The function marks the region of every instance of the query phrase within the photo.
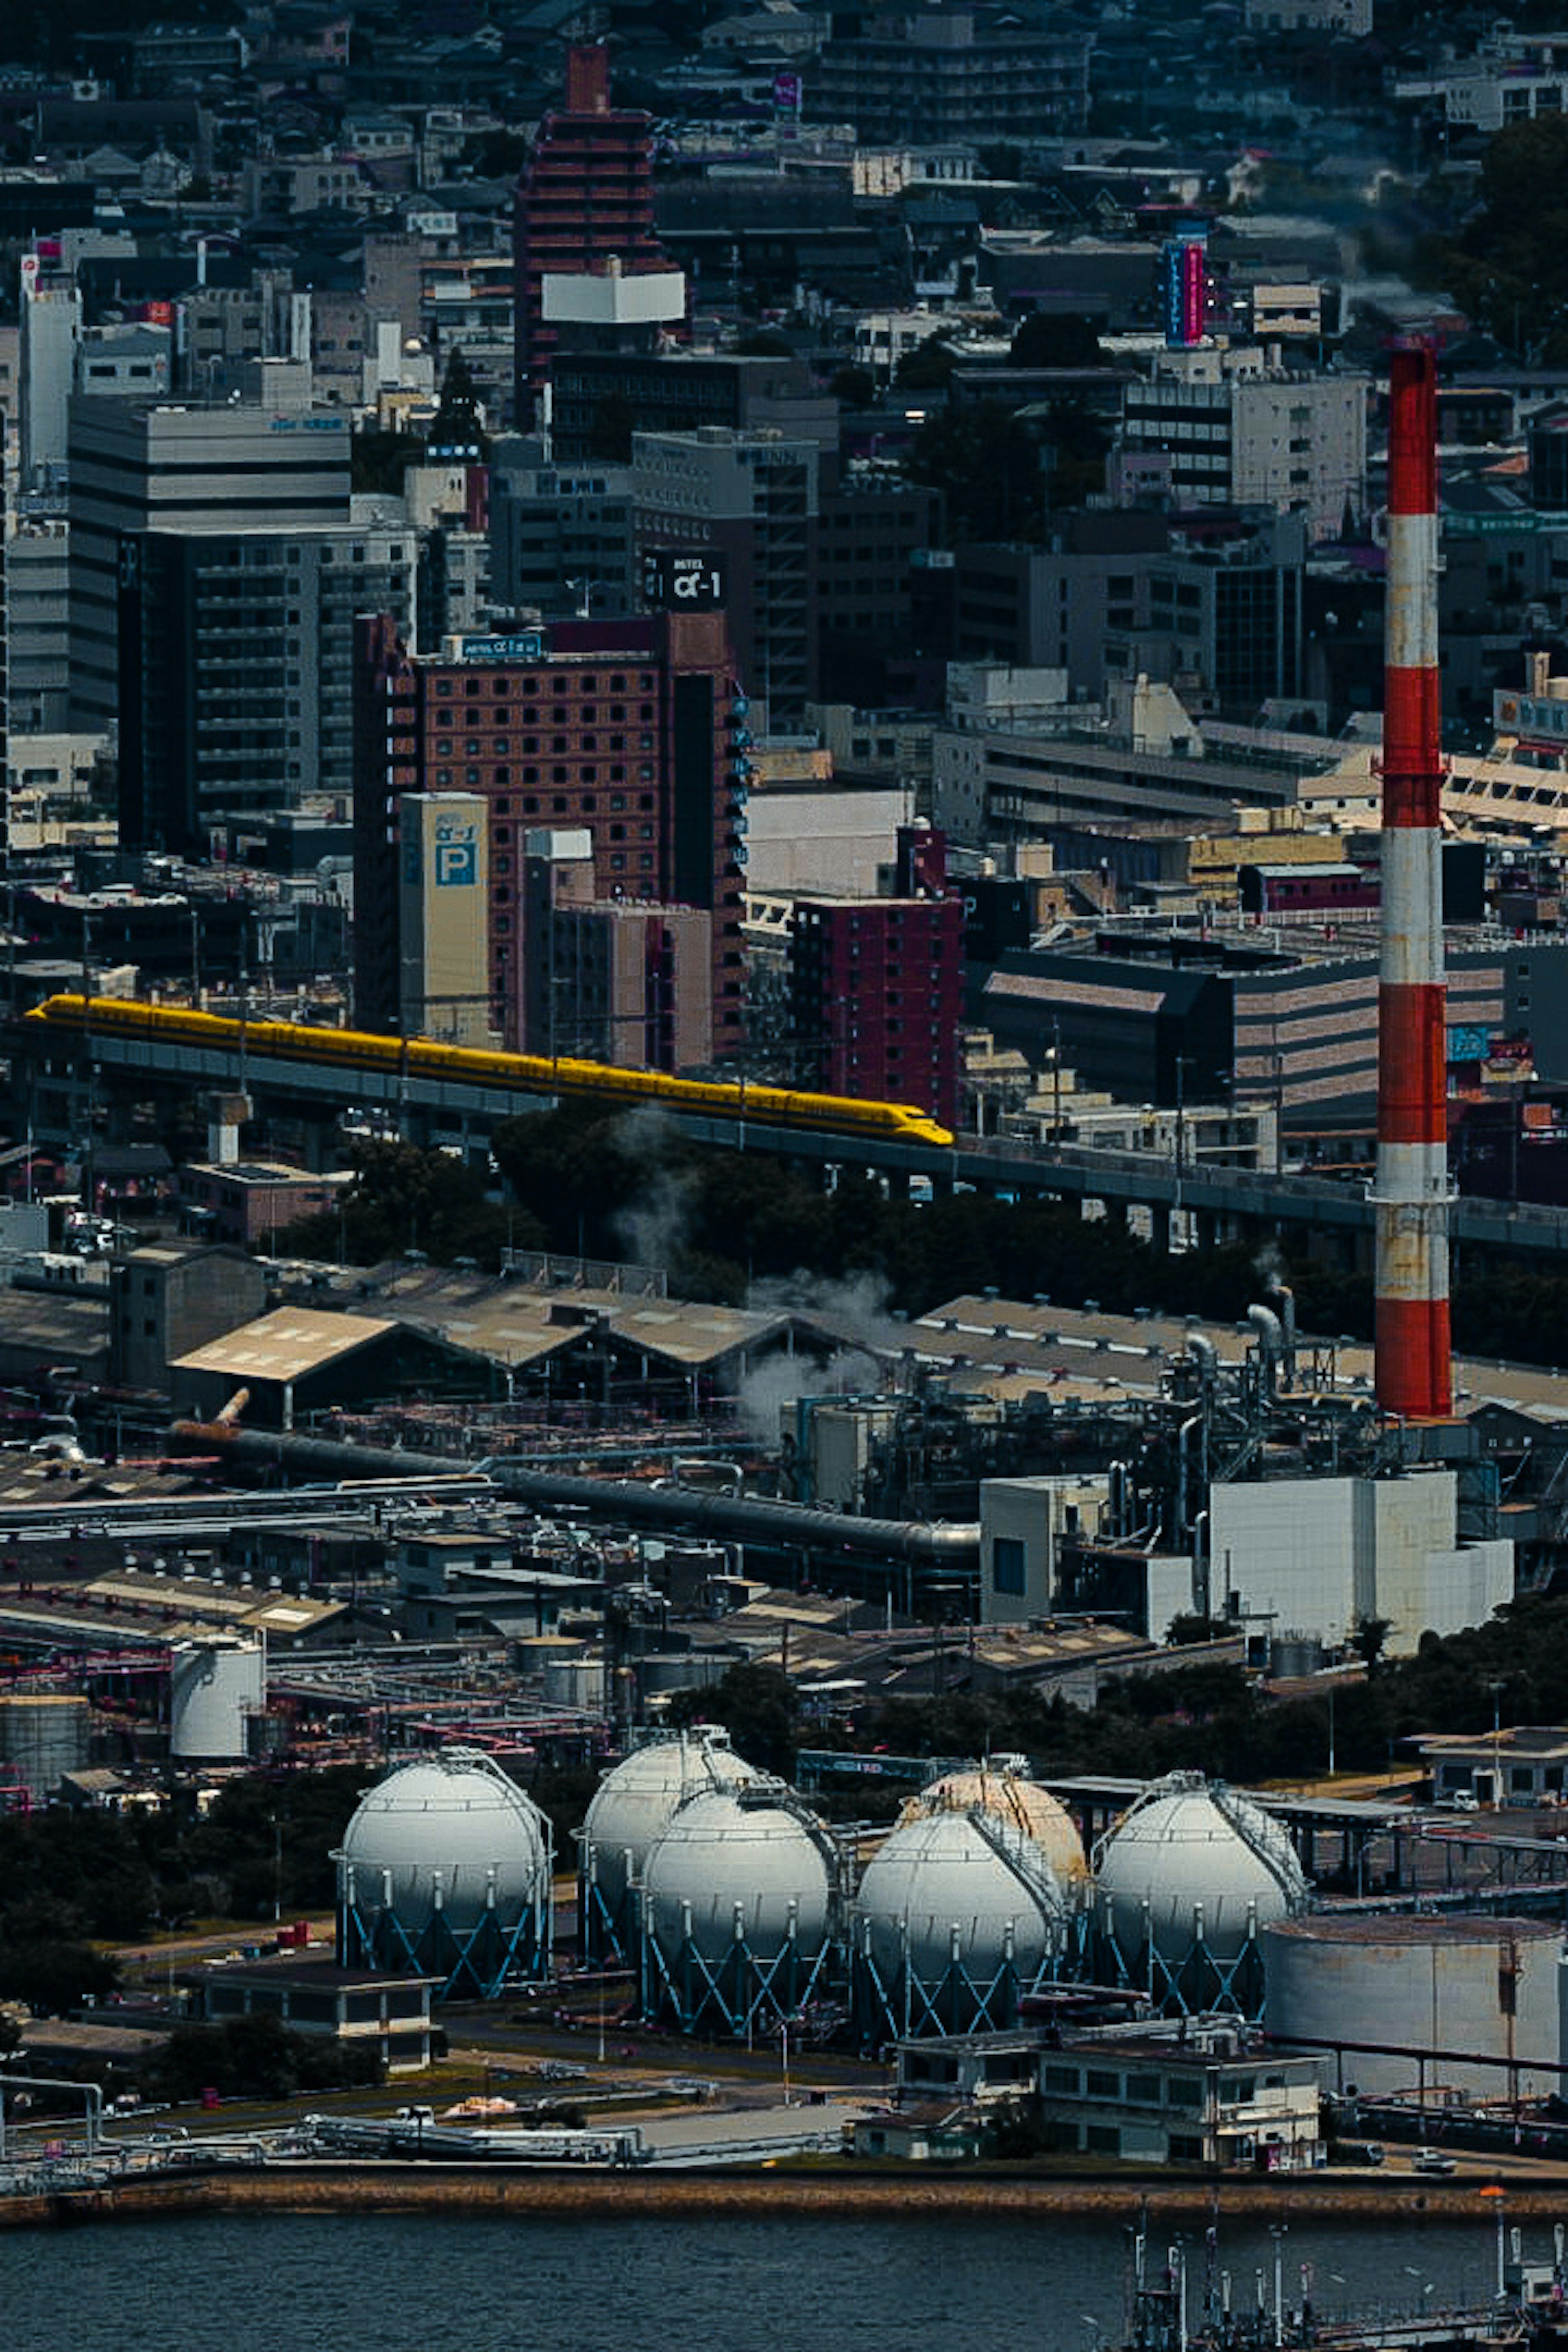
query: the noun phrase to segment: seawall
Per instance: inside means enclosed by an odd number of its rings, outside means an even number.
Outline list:
[[[619,2219],[626,2217],[884,2219],[959,2212],[978,2218],[1132,2221],[1146,2203],[1152,2225],[1286,2221],[1395,2228],[1419,2221],[1490,2223],[1496,2210],[1480,2180],[1333,2180],[1316,2176],[1184,2180],[1163,2174],[1088,2178],[985,2177],[911,2168],[890,2170],[589,2173],[531,2168],[309,2165],[133,2178],[103,2185],[0,2199],[0,2227],[73,2226],[248,2211],[262,2214],[451,2212]],[[1509,2183],[1506,2208],[1510,2221],[1568,2219],[1567,2173]]]

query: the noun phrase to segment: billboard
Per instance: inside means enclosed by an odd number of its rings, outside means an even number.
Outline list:
[[[658,548],[645,553],[643,568],[643,593],[646,604],[653,609],[690,612],[717,610],[724,605],[726,595],[726,579],[723,560],[714,553],[681,553]]]
[[[488,912],[488,805],[478,793],[403,793],[398,799],[402,868],[399,908],[400,1024],[405,1034],[437,1036],[465,1044],[482,1045],[489,1039]]]
[[[1209,285],[1205,230],[1189,230],[1168,241],[1162,250],[1160,265],[1161,312],[1167,348],[1188,349],[1203,341],[1207,331]]]

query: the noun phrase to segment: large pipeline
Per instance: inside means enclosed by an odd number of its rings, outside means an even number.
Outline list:
[[[759,1540],[768,1538],[805,1549],[889,1559],[957,1574],[978,1573],[980,1532],[977,1523],[910,1522],[848,1516],[786,1502],[506,1466],[503,1459],[485,1465],[498,1492],[522,1502],[592,1513],[633,1525]],[[208,1423],[178,1422],[170,1432],[172,1451],[186,1448],[255,1470],[279,1469],[300,1481],[399,1477],[416,1483],[422,1475],[474,1475],[479,1465],[470,1459]]]

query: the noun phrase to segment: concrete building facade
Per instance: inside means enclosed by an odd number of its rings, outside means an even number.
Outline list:
[[[214,820],[289,809],[313,794],[351,798],[353,774],[353,666],[354,617],[368,609],[390,612],[405,626],[413,611],[416,535],[400,527],[234,531],[150,530],[124,534],[119,547],[117,646],[122,844],[205,856]]]
[[[350,524],[349,420],[342,416],[284,415],[230,404],[214,409],[174,404],[157,406],[77,394],[69,403],[69,581],[73,725],[103,730],[118,719],[119,561],[122,540],[140,531],[234,532],[252,527],[279,533]]]

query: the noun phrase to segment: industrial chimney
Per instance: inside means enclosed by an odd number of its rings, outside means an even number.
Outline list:
[[[1394,350],[1391,371],[1386,636],[1383,767],[1382,901],[1375,1224],[1375,1394],[1385,1412],[1418,1418],[1444,1417],[1451,1411],[1446,1070],[1446,992],[1441,901],[1440,682],[1437,663],[1437,547],[1435,355],[1428,343]]]

